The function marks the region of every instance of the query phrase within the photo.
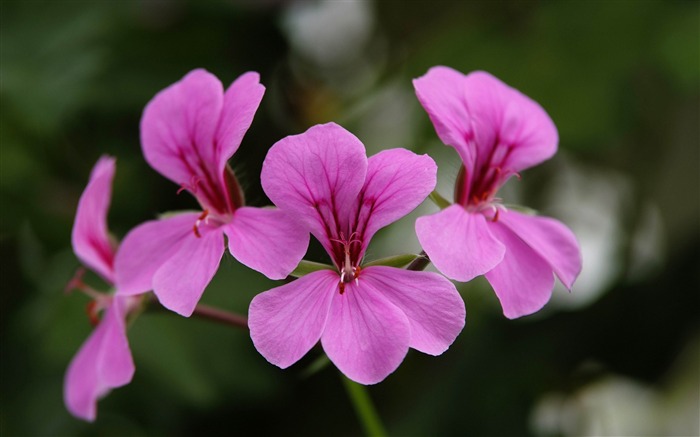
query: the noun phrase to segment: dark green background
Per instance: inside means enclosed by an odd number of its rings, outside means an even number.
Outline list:
[[[0,2],[0,194],[1,342],[0,430],[3,435],[355,435],[363,432],[332,365],[309,377],[304,370],[322,353],[318,348],[286,372],[270,365],[256,352],[246,332],[166,313],[146,313],[128,331],[137,368],[132,384],[114,391],[100,403],[97,423],[89,425],[72,418],[62,405],[62,379],[67,363],[91,330],[84,312],[87,297],[61,291],[79,264],[70,249],[70,231],[77,201],[95,161],[104,152],[119,158],[109,225],[117,237],[160,212],[197,207],[192,198],[174,195],[177,187],[148,167],[140,152],[138,125],[143,107],[155,93],[198,66],[210,70],[228,84],[244,71],[257,70],[268,90],[252,126],[231,163],[245,186],[249,205],[267,205],[258,176],[267,149],[281,137],[302,132],[315,123],[335,120],[358,135],[372,154],[385,147],[406,147],[438,159],[441,192],[448,197],[457,170],[456,155],[440,144],[413,94],[411,80],[435,65],[448,65],[463,72],[485,69],[543,104],[560,130],[560,153],[552,160],[524,174],[513,195],[526,204],[595,233],[598,216],[615,223],[607,251],[585,251],[584,267],[613,266],[586,304],[562,306],[553,302],[540,314],[511,322],[502,316],[495,297],[482,278],[460,287],[467,306],[467,326],[450,350],[438,359],[411,351],[397,372],[369,390],[391,435],[398,435],[659,434],[698,435],[700,220],[699,169],[700,3],[673,1],[548,2],[380,1],[364,5],[372,21],[362,39],[327,19],[310,23],[341,33],[341,47],[324,61],[312,57],[289,37],[290,4],[279,1],[46,1]],[[227,256],[202,301],[244,314],[253,295],[276,285]],[[374,241],[372,255],[413,250],[412,215],[395,232],[384,232]],[[542,425],[535,410],[545,396],[560,406],[553,425]],[[646,411],[639,408],[636,389],[653,396]],[[601,429],[591,427],[597,407],[607,416]],[[607,387],[604,398],[589,398],[596,387]],[[315,244],[309,257],[323,261],[323,254]],[[574,173],[573,192],[560,191]],[[564,291],[556,290],[558,302],[569,299]],[[553,199],[566,199],[566,209]],[[89,281],[104,290],[95,276]]]

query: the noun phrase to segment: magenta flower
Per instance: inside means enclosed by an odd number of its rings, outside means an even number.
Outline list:
[[[445,351],[463,328],[465,320],[464,304],[452,283],[436,273],[411,271],[383,266],[360,266],[368,244],[375,232],[407,214],[420,204],[436,185],[436,165],[428,155],[419,156],[404,149],[386,150],[368,159],[363,144],[354,136],[334,123],[312,127],[304,134],[283,138],[271,148],[264,162],[261,178],[264,191],[274,203],[300,221],[322,244],[334,262],[336,270],[321,270],[306,275],[295,281],[260,294],[252,300],[249,311],[249,327],[255,347],[272,364],[285,368],[299,360],[320,340],[328,357],[350,379],[365,384],[373,384],[381,381],[398,367],[410,347],[431,355],[438,355]]]
[[[225,250],[224,235],[228,238],[229,251],[241,263],[274,279],[284,279],[297,265],[308,247],[308,235],[282,212],[273,208],[255,208],[242,206],[243,198],[234,175],[227,162],[237,149],[254,116],[264,92],[257,73],[249,72],[239,77],[225,93],[219,79],[204,70],[193,70],[181,80],[157,94],[146,107],[141,122],[141,142],[146,161],[156,170],[194,195],[202,208],[202,213],[186,213],[144,223],[126,235],[116,261],[120,292],[130,295],[153,289],[162,305],[184,316],[191,315],[205,288],[214,275]]]
[[[98,399],[106,395],[111,389],[122,386],[130,382],[134,373],[134,366],[126,335],[125,318],[138,304],[141,298],[133,296],[107,295],[96,292],[81,283],[79,286],[96,300],[91,304],[93,316],[99,310],[104,309],[104,316],[95,329],[73,358],[66,373],[64,385],[64,401],[71,414],[84,420],[93,421],[96,416],[96,404]],[[111,186],[115,170],[115,159],[110,157],[102,157],[95,166],[91,174],[89,182],[80,199],[72,234],[72,243],[74,251],[80,260],[110,284],[114,284],[114,261],[116,246],[109,237],[106,224],[106,218],[111,196]]]
[[[461,281],[468,281],[479,275],[485,274],[501,303],[505,316],[514,318],[533,313],[541,309],[551,296],[555,274],[569,290],[581,269],[580,249],[574,236],[565,225],[551,218],[532,216],[505,209],[495,196],[499,188],[512,176],[551,157],[557,150],[558,135],[552,120],[537,103],[485,72],[474,72],[466,76],[448,67],[434,67],[424,76],[413,81],[417,96],[430,117],[441,140],[456,149],[463,162],[455,192],[455,204],[438,213],[417,219],[416,226],[419,241],[435,266],[448,277]]]

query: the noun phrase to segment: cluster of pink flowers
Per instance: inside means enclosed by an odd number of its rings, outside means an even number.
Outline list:
[[[65,402],[70,412],[81,419],[95,420],[97,401],[110,390],[130,382],[135,368],[126,337],[126,320],[142,311],[145,293],[152,291],[163,306],[183,316],[190,316],[217,269],[227,246],[234,259],[272,279],[285,279],[303,260],[311,233],[326,250],[333,264],[258,295],[250,303],[248,324],[254,346],[270,362],[284,369],[302,358],[319,340],[327,356],[348,378],[365,385],[381,382],[400,365],[410,348],[435,356],[445,352],[465,326],[465,305],[453,283],[440,274],[362,262],[373,234],[417,208],[435,188],[437,167],[432,158],[402,149],[386,150],[368,158],[363,144],[348,131],[334,123],[313,126],[304,133],[283,138],[269,149],[261,175],[263,189],[276,208],[248,208],[229,162],[252,122],[265,90],[257,73],[244,73],[225,92],[220,81],[205,70],[196,70],[156,95],[146,107],[141,120],[141,144],[146,161],[158,172],[195,196],[202,212],[184,212],[144,223],[129,232],[118,246],[108,232],[106,221],[116,160],[103,156],[96,165],[78,205],[72,240],[76,256],[115,289],[111,294],[97,293],[81,282],[77,285],[94,297],[93,314],[103,311],[101,321],[70,363],[65,380]],[[580,250],[572,232],[557,220],[506,210],[495,194],[511,176],[554,155],[559,137],[553,122],[537,103],[484,72],[465,75],[445,67],[435,67],[413,85],[442,142],[455,148],[463,162],[455,190],[455,203],[435,214],[417,219],[416,234],[430,261],[448,278],[463,282],[485,274],[509,319],[529,314],[541,309],[551,296],[555,275],[570,289],[581,268]]]

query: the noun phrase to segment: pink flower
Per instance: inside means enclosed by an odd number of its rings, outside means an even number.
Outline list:
[[[255,347],[272,364],[285,368],[299,360],[319,339],[330,360],[349,378],[362,384],[373,384],[381,381],[398,367],[410,347],[432,355],[438,355],[445,351],[464,327],[465,305],[452,283],[436,273],[411,271],[383,266],[360,266],[370,238],[381,228],[401,218],[420,204],[436,185],[436,165],[428,155],[419,156],[404,149],[387,150],[367,159],[363,144],[354,136],[334,123],[312,127],[303,134],[284,138],[271,148],[264,162],[261,178],[264,191],[273,202],[299,220],[319,240],[333,260],[336,270],[321,270],[306,275],[295,281],[260,294],[252,300],[249,311],[249,327]]]
[[[456,149],[463,162],[455,193],[455,204],[438,213],[417,219],[416,226],[419,241],[435,266],[448,277],[461,281],[468,281],[479,275],[485,274],[501,303],[505,316],[514,318],[533,313],[541,309],[551,296],[555,274],[569,290],[581,269],[580,251],[574,235],[565,225],[551,218],[531,216],[505,209],[495,196],[499,188],[512,176],[551,157],[557,150],[558,135],[552,120],[537,103],[485,72],[474,72],[466,76],[448,67],[434,67],[424,76],[413,81],[418,98],[430,117],[441,140]]]
[[[264,92],[257,73],[249,72],[239,77],[225,93],[219,79],[204,70],[193,70],[181,80],[157,94],[146,107],[141,122],[141,142],[146,161],[156,170],[194,195],[203,209],[202,213],[184,213],[140,225],[126,236],[116,260],[120,292],[129,295],[153,289],[162,305],[184,316],[191,315],[205,288],[214,275],[225,250],[224,235],[228,238],[229,251],[241,263],[274,279],[284,279],[297,265],[308,247],[308,235],[282,212],[273,208],[255,208],[242,206],[243,197],[234,175],[227,162],[237,149],[254,116]]]
[[[91,305],[94,316],[99,309],[105,309],[103,318],[72,360],[66,373],[64,387],[64,401],[71,414],[84,420],[93,421],[96,416],[96,404],[98,399],[106,395],[111,389],[122,386],[130,382],[134,373],[134,366],[126,335],[125,320],[128,314],[139,302],[141,298],[117,295],[111,296],[95,292],[82,283],[77,286],[96,299]],[[114,284],[114,261],[116,246],[108,235],[106,218],[111,196],[111,186],[115,171],[115,159],[110,157],[102,157],[94,167],[89,182],[80,199],[72,234],[72,243],[74,251],[80,260],[103,278],[108,284]]]

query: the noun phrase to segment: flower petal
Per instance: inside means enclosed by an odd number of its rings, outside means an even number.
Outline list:
[[[89,421],[94,421],[96,417],[96,404],[99,399],[108,393],[111,389],[125,385],[131,381],[135,370],[126,335],[125,321],[126,313],[126,299],[115,295],[111,304],[107,309],[103,319],[81,347],[71,362],[66,373],[64,384],[64,401],[69,411],[76,417]]]
[[[339,275],[332,271],[317,271],[304,276],[294,281],[255,296],[250,305],[248,323],[252,340],[257,350],[271,363],[282,368],[286,368],[293,364],[306,354],[318,341],[325,327],[332,298],[338,287]]]
[[[340,231],[347,228],[347,219],[365,180],[367,169],[367,160],[363,144],[351,133],[334,123],[313,126],[302,134],[287,137],[277,142],[269,151],[263,165],[261,176],[262,185],[265,192],[275,205],[302,222],[321,242],[328,251],[332,254],[330,238],[338,238]]]
[[[447,67],[432,67],[426,75],[414,80],[417,97],[427,112],[438,134],[443,142],[456,148],[467,169],[465,184],[468,192],[472,182],[472,174],[482,168],[500,168],[506,176],[530,167],[549,158],[557,151],[558,133],[550,117],[538,103],[486,72],[477,71],[466,75]]]
[[[89,181],[79,200],[74,225],[72,231],[72,244],[74,252],[82,262],[104,278],[110,284],[114,283],[114,257],[115,248],[110,239],[107,227],[107,215],[111,198],[112,184],[116,167],[115,158],[107,156],[102,156],[93,168]]]
[[[500,301],[505,316],[511,319],[531,314],[541,309],[550,299],[554,283],[554,275],[552,269],[546,261],[520,238],[503,224],[497,222],[492,224],[491,229],[495,236],[507,247],[503,261],[485,275]]]
[[[192,314],[202,294],[216,272],[225,249],[224,244],[222,227],[199,226],[200,238],[191,233],[183,239],[179,248],[175,254],[164,262],[162,266],[157,270],[153,278],[153,290],[161,304],[165,307],[183,316],[188,317]]]
[[[361,384],[374,384],[383,380],[399,366],[407,353],[411,336],[411,330],[409,321],[403,311],[390,302],[386,298],[360,279],[359,285],[353,282],[347,283],[343,294],[335,293],[324,332],[321,338],[322,345],[330,360],[350,379]]]
[[[147,162],[161,174],[192,192],[205,209],[212,209],[216,212],[223,213],[229,212],[227,188],[222,183],[223,175],[220,169],[218,146],[215,137],[224,102],[223,86],[217,78],[204,70],[198,69],[189,73],[181,80],[158,93],[146,106],[141,121],[141,139],[143,152]]]
[[[115,259],[115,276],[118,294],[127,295],[139,294],[153,289],[153,277],[158,269],[181,248],[186,238],[194,235],[193,227],[199,215],[195,213],[184,213],[169,218],[150,221],[142,224],[130,231],[121,243]]]
[[[236,210],[231,223],[223,227],[224,231],[228,237],[229,250],[238,261],[247,266],[264,274],[271,279],[283,279],[296,268],[306,252],[309,242],[309,234],[305,229],[277,208],[260,208],[244,207]]]
[[[581,253],[576,238],[569,228],[560,222],[552,218],[526,215],[513,210],[500,213],[499,221],[507,227],[543,258],[550,266],[565,286],[570,290],[582,267]]]
[[[464,85],[464,75],[456,70],[442,66],[432,67],[424,76],[413,80],[417,98],[428,114],[440,139],[446,144],[455,148],[465,164],[469,168],[473,167],[475,158],[474,151],[469,144],[473,137],[473,133],[468,110],[462,90]]]
[[[463,300],[452,283],[443,276],[430,272],[411,271],[390,267],[378,266],[363,269],[359,280],[363,287],[367,285],[383,295],[392,303],[402,310],[408,319],[411,329],[410,347],[431,355],[439,355],[448,349],[464,326],[466,314]]]
[[[487,165],[487,159],[493,164],[510,171],[515,172],[528,168],[549,158],[556,152],[558,141],[558,133],[550,117],[538,103],[486,72],[476,71],[465,76],[463,86],[467,108],[473,126],[477,150],[477,166]],[[502,151],[494,150],[501,147]]]
[[[416,222],[416,232],[420,243],[432,262],[438,270],[450,278],[465,282],[485,273],[495,267],[503,259],[505,250],[503,244],[491,234],[486,218],[481,214],[468,212],[459,205],[453,205],[433,215],[418,218]]]
[[[427,155],[419,155],[404,149],[393,149],[383,151],[369,158],[366,180],[355,204],[355,209],[351,216],[355,222],[350,227],[358,232],[358,238],[363,244],[363,251],[376,231],[389,224],[403,217],[417,207],[435,187],[437,167],[434,161]]]
[[[229,86],[224,95],[223,107],[216,134],[216,140],[219,170],[219,174],[223,175],[224,168],[227,162],[233,155],[239,147],[243,137],[249,128],[262,99],[265,89],[260,83],[259,73],[254,72],[247,72],[239,77]]]

